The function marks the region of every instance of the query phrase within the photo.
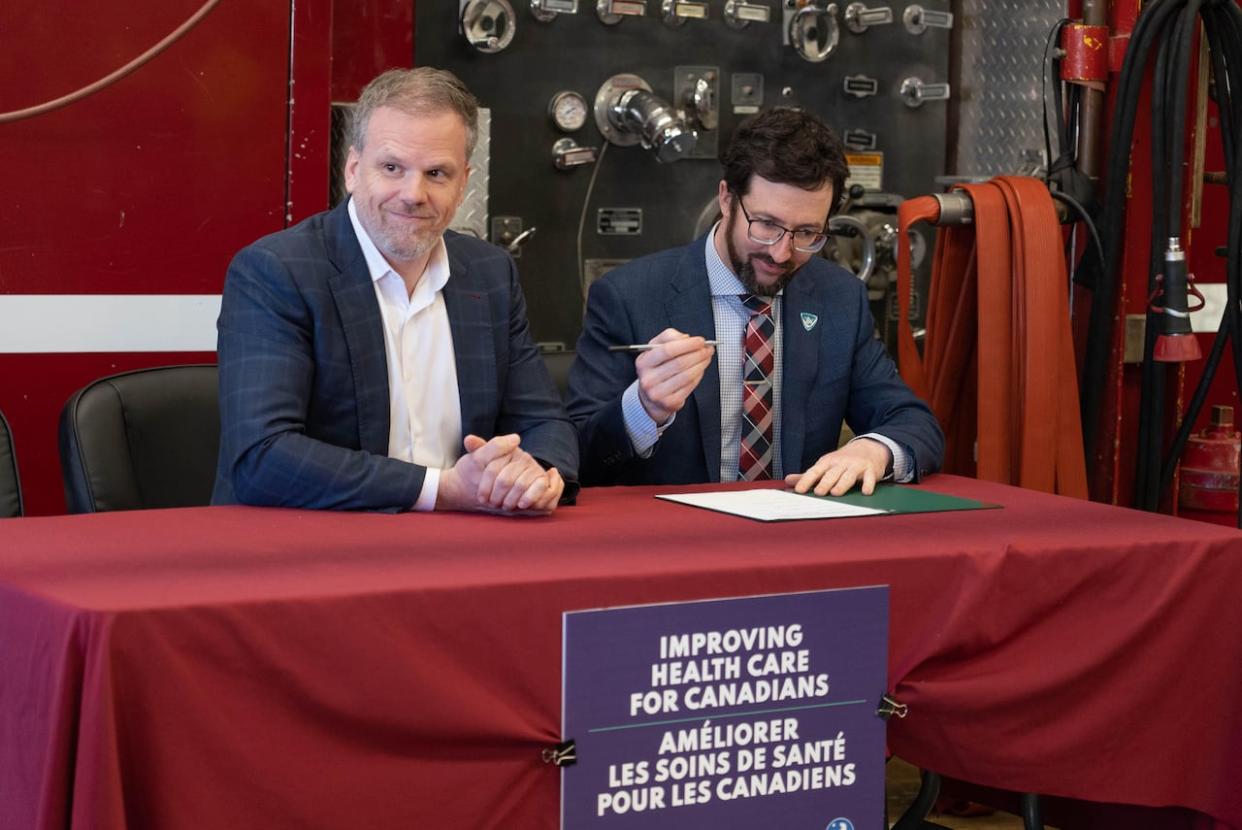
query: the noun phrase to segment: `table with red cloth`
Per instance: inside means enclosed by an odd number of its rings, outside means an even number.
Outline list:
[[[1004,509],[820,521],[761,523],[653,499],[670,488],[608,488],[583,491],[579,505],[533,521],[457,514],[374,515],[227,507],[0,521],[0,828],[557,827],[560,775],[541,753],[560,739],[561,615],[566,610],[879,584],[891,585],[889,686],[910,713],[889,723],[890,750],[916,764],[981,785],[1120,804],[1174,807],[1187,825],[1242,828],[1242,537],[1235,530],[940,475],[927,488],[1002,505]]]

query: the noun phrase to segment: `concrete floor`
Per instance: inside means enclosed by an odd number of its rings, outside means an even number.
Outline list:
[[[895,822],[910,805],[919,789],[920,781],[918,769],[898,758],[892,758],[886,766],[886,795],[890,822]],[[981,817],[957,817],[934,814],[928,817],[932,822],[952,830],[1023,830],[1022,821],[1015,815],[1003,812],[996,812],[990,815]]]

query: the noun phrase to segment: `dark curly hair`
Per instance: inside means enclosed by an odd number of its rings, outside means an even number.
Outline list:
[[[731,191],[742,196],[747,194],[751,176],[756,175],[774,183],[791,184],[806,190],[816,190],[831,180],[833,191],[832,214],[843,203],[844,184],[849,172],[843,143],[833,130],[817,117],[803,110],[787,108],[775,108],[754,115],[740,123],[720,159],[724,169],[724,180]]]

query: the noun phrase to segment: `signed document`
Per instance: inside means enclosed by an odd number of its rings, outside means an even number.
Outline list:
[[[767,489],[752,489],[714,492],[657,495],[656,498],[762,521],[776,521],[839,518],[883,514],[887,510],[851,504],[826,498],[798,494],[791,490]]]
[[[857,488],[842,496],[817,496],[813,494],[798,494],[790,489],[756,489],[657,495],[657,498],[761,521],[779,521],[842,518],[876,515],[890,515],[984,509],[997,509],[997,505],[903,485],[880,483],[872,496],[865,496]]]

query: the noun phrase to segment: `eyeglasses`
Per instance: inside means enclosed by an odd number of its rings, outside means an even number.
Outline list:
[[[797,251],[807,253],[815,253],[820,251],[826,243],[828,234],[826,232],[806,229],[791,230],[769,220],[751,218],[739,194],[733,193],[748,223],[747,235],[750,240],[759,244],[770,246],[779,243],[785,234],[789,234],[793,242],[793,248]]]

